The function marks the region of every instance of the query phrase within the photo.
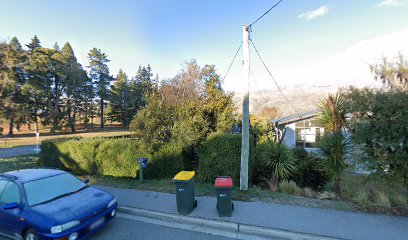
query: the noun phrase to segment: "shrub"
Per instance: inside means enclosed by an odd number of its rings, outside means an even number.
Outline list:
[[[40,156],[39,160],[39,164],[43,166],[60,168],[66,170],[83,173],[96,173],[95,149],[99,144],[99,139],[91,139],[69,138],[64,139],[46,140],[42,142]]]
[[[197,179],[202,182],[213,182],[217,176],[225,175],[232,176],[234,183],[239,183],[240,178],[241,148],[242,141],[241,135],[233,134],[211,134],[206,140],[200,148],[197,175]],[[254,145],[252,137],[250,140],[249,175],[250,180],[251,182],[251,174]]]
[[[314,198],[316,194],[311,188],[306,187],[306,188],[303,189],[303,196],[307,197],[308,198]]]
[[[289,148],[284,145],[268,141],[263,143],[259,144],[256,149],[256,171],[257,177],[264,180],[268,182],[272,190],[276,190],[277,185],[281,180],[285,180],[289,178],[296,171],[296,167],[294,163],[294,157],[293,152]]]
[[[336,131],[323,136],[318,142],[318,146],[323,157],[320,162],[323,170],[326,174],[332,178],[334,184],[333,189],[336,194],[340,194],[340,184],[343,177],[343,173],[348,166],[347,162],[344,160],[350,151],[350,145],[351,143],[349,138],[345,137],[341,131]]]
[[[407,208],[408,206],[407,201],[408,201],[407,197],[400,193],[393,193],[391,196],[391,204],[396,207]]]
[[[390,208],[391,206],[390,200],[388,196],[384,191],[378,190],[374,190],[373,193],[373,199],[375,204],[382,207]]]
[[[356,196],[352,199],[356,202],[364,206],[366,206],[370,205],[370,203],[369,192],[363,190],[359,190],[361,191],[358,191],[356,195]]]
[[[171,178],[175,176],[178,172],[184,170],[188,170],[183,168],[183,145],[173,142],[164,145],[159,148],[153,155],[151,159],[149,159],[149,166],[146,172],[146,176],[150,178]]]
[[[330,200],[335,198],[336,196],[333,192],[325,191],[323,193],[319,193],[318,196],[318,198],[322,200],[327,199],[329,199]]]
[[[157,178],[171,177],[183,169],[183,159],[182,154],[183,146],[175,143],[171,143],[163,145],[152,155],[148,152],[138,140],[122,138],[118,139],[110,138],[98,138],[80,139],[76,138],[74,139],[67,139],[47,140],[42,142],[42,149],[39,162],[42,166],[54,167],[83,174],[104,175],[118,177],[131,177],[135,178],[139,175],[140,167],[138,162],[138,158],[145,157],[149,158],[149,165],[146,171],[146,177]]]
[[[293,149],[295,157],[295,163],[297,170],[290,179],[294,180],[300,187],[309,187],[315,190],[322,190],[327,183],[328,179],[326,175],[321,169],[318,158],[308,153],[303,147],[297,147]]]
[[[301,189],[297,186],[295,182],[291,181],[283,180],[278,185],[278,187],[279,191],[284,192],[290,194],[300,195],[301,191]]]
[[[137,177],[140,167],[138,162],[139,158],[146,157],[150,157],[146,152],[139,148],[138,142],[134,140],[122,139],[113,139],[111,140],[105,140],[100,142],[96,152],[95,157],[97,172],[100,175],[104,175],[118,177]]]

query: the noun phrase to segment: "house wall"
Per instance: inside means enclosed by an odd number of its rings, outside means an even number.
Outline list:
[[[284,140],[285,145],[289,147],[294,147],[296,146],[295,129],[295,123],[290,124],[286,125],[286,131],[285,135]]]
[[[291,148],[296,147],[296,142],[295,127],[295,123],[290,124],[286,125],[286,132],[284,137],[284,141],[283,141],[285,145]],[[306,148],[304,149],[308,152],[318,152],[319,149],[317,148]]]

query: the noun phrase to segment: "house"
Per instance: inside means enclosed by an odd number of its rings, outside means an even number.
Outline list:
[[[324,134],[325,129],[321,125],[317,119],[317,116],[320,110],[313,110],[284,117],[273,120],[272,123],[274,128],[276,141],[283,143],[289,147],[293,147],[297,146],[304,147],[308,151],[312,151],[317,150],[316,145],[317,142]]]

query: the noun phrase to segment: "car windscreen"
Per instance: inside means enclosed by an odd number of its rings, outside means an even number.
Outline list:
[[[25,183],[24,186],[25,191],[27,200],[29,206],[45,203],[56,199],[76,192],[87,186],[82,181],[75,177],[66,173],[62,174],[37,180]]]

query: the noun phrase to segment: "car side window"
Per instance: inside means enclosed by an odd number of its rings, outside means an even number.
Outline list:
[[[4,180],[0,180],[0,196],[1,196],[8,182],[9,181]]]
[[[21,202],[20,194],[18,186],[14,183],[10,182],[9,181],[3,192],[1,196],[0,201],[6,204],[12,203],[16,202],[16,203],[20,204]]]

